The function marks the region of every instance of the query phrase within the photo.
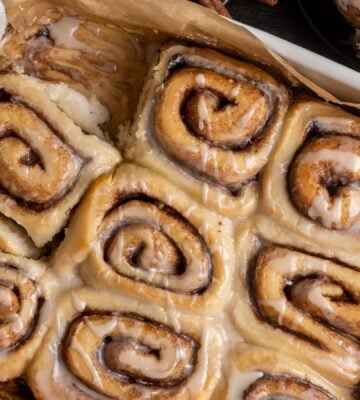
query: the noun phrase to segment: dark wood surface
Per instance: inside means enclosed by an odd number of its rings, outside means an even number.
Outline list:
[[[225,3],[233,18],[283,38],[340,63],[345,64],[347,63],[340,57],[320,39],[314,31],[301,11],[300,7],[297,0],[279,0],[278,5],[271,7],[259,2],[255,0],[229,0]]]

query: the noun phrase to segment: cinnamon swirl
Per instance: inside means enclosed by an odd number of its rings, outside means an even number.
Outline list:
[[[314,101],[296,103],[288,113],[282,136],[272,156],[264,174],[262,193],[263,204],[266,214],[284,226],[309,237],[321,246],[353,252],[359,250],[360,214],[360,194],[358,182],[360,175],[360,119],[333,106]]]
[[[289,236],[279,229],[269,231],[260,219],[256,226],[245,225],[238,233],[237,242],[237,253],[240,276],[237,285],[237,303],[234,314],[236,324],[241,334],[247,341],[278,350],[303,361],[329,378],[334,383],[351,386],[360,382],[360,353],[358,325],[360,284],[359,271],[352,266],[325,258],[321,254],[315,255],[293,247],[301,245],[301,238]]]
[[[349,400],[352,398],[350,392],[334,385],[304,365],[284,355],[263,348],[244,345],[235,346],[231,359],[229,361],[230,367],[226,379],[227,380],[226,389],[221,393],[215,394],[214,399],[235,400],[241,399],[248,400],[267,398],[305,399],[328,400],[338,400],[336,399]]]
[[[42,279],[46,269],[46,265],[44,263],[2,253],[0,253],[0,382],[5,382],[18,377],[22,374],[29,363],[42,340],[47,328],[48,322],[47,316],[44,310],[44,304],[48,296],[42,284]]]
[[[0,234],[0,248],[19,254],[33,255],[36,251],[35,247],[40,248],[50,241],[66,224],[72,209],[80,199],[91,182],[104,172],[108,171],[120,161],[120,156],[117,150],[93,136],[86,135],[46,96],[38,88],[38,81],[32,78],[10,74],[2,74],[0,78],[0,204],[1,225],[6,227]],[[11,242],[14,235],[16,242]],[[7,238],[7,232],[12,234]]]
[[[42,400],[66,398],[70,400],[100,399],[149,400],[182,399],[209,400],[219,376],[220,342],[219,335],[200,320],[184,315],[177,315],[175,319],[163,309],[128,298],[82,289],[64,297],[58,308],[55,318],[60,322],[58,327],[53,326],[47,335],[36,358],[27,375],[29,384],[37,399]]]
[[[146,169],[129,164],[122,164],[115,173],[103,176],[93,185],[78,209],[72,221],[65,240],[61,245],[54,259],[55,268],[62,274],[67,274],[81,261],[79,273],[86,282],[97,288],[109,288],[168,306],[213,314],[221,310],[229,297],[229,291],[233,269],[233,231],[228,221],[207,211],[162,177]]]
[[[284,87],[266,73],[252,65],[225,56],[212,50],[186,47],[179,45],[169,45],[162,50],[159,62],[155,67],[140,101],[139,112],[127,152],[127,157],[169,178],[198,201],[226,216],[242,216],[250,214],[256,205],[256,177],[267,161],[269,153],[279,133],[287,106],[287,93]]]

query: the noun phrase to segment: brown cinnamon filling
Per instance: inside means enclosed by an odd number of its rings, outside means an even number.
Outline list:
[[[315,385],[308,381],[285,376],[270,375],[266,375],[260,378],[247,389],[244,394],[244,400],[265,400],[263,399],[272,400],[302,400],[306,399],[327,400],[336,400],[333,396],[323,389]]]
[[[288,192],[295,207],[302,214],[329,229],[348,229],[360,221],[360,216],[357,210],[357,205],[360,201],[360,192],[357,187],[360,180],[360,172],[352,158],[358,157],[360,160],[360,140],[350,135],[330,134],[324,136],[314,125],[310,125],[307,138],[294,157],[288,170],[287,179]]]
[[[105,223],[105,228],[103,248],[103,257],[106,262],[118,274],[140,282],[171,291],[188,295],[200,295],[206,291],[212,282],[213,272],[213,267],[211,255],[204,238],[192,224],[175,210],[158,200],[139,193],[128,196],[122,196],[107,215],[110,221],[112,217],[117,218],[119,212],[126,211],[126,207],[138,207],[156,213],[155,220],[150,222],[139,217],[124,217],[116,222],[109,230]],[[171,277],[177,277],[181,280],[188,272],[190,264],[194,267],[191,257],[197,254],[201,257],[198,264],[202,269],[198,271],[201,276],[195,276],[188,286],[178,287],[176,283],[171,284]],[[170,237],[163,224],[168,224],[178,225],[182,232],[186,232],[186,254],[181,247],[184,243],[178,243],[176,237]],[[147,273],[147,279],[127,271],[119,268],[120,256],[132,269],[139,269]],[[151,279],[151,272],[160,274],[161,280]]]
[[[301,269],[291,270],[290,260],[284,261],[291,254],[302,254],[306,257],[307,253],[290,250],[288,248],[266,244],[256,254],[248,270],[247,281],[254,311],[259,319],[271,325],[312,344],[320,349],[327,349],[327,344],[315,334],[311,336],[303,332],[300,325],[295,322],[301,320],[293,314],[288,313],[287,303],[294,308],[296,313],[301,312],[303,316],[307,316],[331,330],[335,331],[357,347],[360,343],[360,321],[357,317],[360,307],[360,300],[357,294],[352,292],[351,282],[346,284],[346,276],[335,279],[333,275],[327,276],[323,271],[316,267],[304,273]],[[274,276],[269,274],[274,270],[279,276],[275,287],[269,287],[268,282],[273,282]],[[349,270],[352,274],[358,272],[343,265],[339,265],[344,271]],[[279,272],[275,269],[278,264]],[[319,265],[323,259],[319,258]]]
[[[17,267],[7,264],[0,264],[0,273],[3,277],[0,280],[0,329],[5,327],[14,323],[14,318],[22,318],[17,329],[9,334],[6,338],[0,338],[5,341],[0,346],[9,351],[14,351],[21,346],[25,344],[27,340],[31,337],[38,323],[42,307],[44,303],[44,298],[37,294],[34,296],[37,291],[37,283],[31,279],[26,277],[20,276],[21,272]],[[31,314],[27,315],[25,320],[21,315],[24,305],[28,300],[23,297],[27,289],[30,291],[28,295],[31,300],[36,302],[36,306]],[[14,276],[18,277],[16,282],[6,279],[6,275],[10,279]]]
[[[7,161],[1,159],[1,168],[4,175],[3,179],[0,179],[0,193],[5,194],[14,200],[20,206],[36,212],[40,212],[50,208],[62,200],[75,186],[80,176],[81,170],[88,161],[88,160],[77,154],[73,148],[64,142],[62,135],[51,126],[44,116],[16,97],[2,89],[0,94],[1,100],[1,105],[13,113],[19,110],[28,119],[32,119],[36,124],[51,132],[54,136],[60,140],[58,145],[60,153],[54,153],[54,157],[58,158],[60,162],[66,162],[66,157],[71,158],[78,167],[78,172],[72,179],[69,175],[68,183],[61,188],[59,192],[54,194],[51,187],[44,186],[42,190],[42,183],[32,191],[28,187],[30,184],[23,176],[18,174],[13,166],[9,167]],[[47,174],[47,166],[42,155],[34,148],[30,142],[16,132],[16,127],[20,121],[13,121],[9,120],[0,138],[0,146],[6,154],[10,155],[16,150],[18,157],[17,162],[21,165],[26,166],[29,172],[34,171],[38,175],[42,173]],[[26,198],[22,197],[24,192]],[[56,181],[51,184],[56,185]]]
[[[256,156],[259,147],[263,146],[269,132],[272,128],[279,100],[277,95],[270,86],[250,79],[239,78],[237,73],[232,71],[215,72],[203,62],[195,60],[188,56],[173,56],[169,64],[167,76],[163,84],[164,88],[159,91],[153,110],[153,138],[167,155],[182,168],[201,179],[222,187],[233,195],[237,195],[242,186],[255,178],[260,168],[250,167],[248,175],[244,176],[244,165],[240,175],[230,159],[242,155]],[[220,157],[228,157],[228,160],[217,161],[212,159],[212,153],[222,152]],[[186,139],[186,135],[192,136],[197,142]],[[192,152],[191,147],[197,148],[197,154]],[[229,166],[223,167],[227,161]],[[162,112],[163,107],[167,112]]]
[[[152,387],[170,388],[181,385],[193,372],[197,361],[197,353],[200,346],[197,341],[185,334],[175,332],[173,329],[158,322],[133,313],[104,312],[95,310],[83,313],[74,319],[69,326],[66,334],[62,352],[64,360],[69,370],[87,385],[92,383],[87,382],[80,365],[77,361],[83,359],[84,355],[78,353],[84,351],[91,360],[96,371],[103,384],[110,381],[117,385],[126,384],[134,384]],[[73,351],[74,341],[75,340],[77,350]],[[78,343],[82,346],[80,351]]]

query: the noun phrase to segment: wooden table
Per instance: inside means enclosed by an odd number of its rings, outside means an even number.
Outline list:
[[[226,4],[233,18],[283,38],[331,59],[340,63],[344,63],[342,59],[321,40],[312,29],[299,7],[297,0],[279,0],[279,4],[274,7],[267,6],[255,0],[228,0]]]

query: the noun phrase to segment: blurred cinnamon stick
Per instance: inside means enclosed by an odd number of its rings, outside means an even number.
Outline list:
[[[278,0],[258,0],[261,2],[268,5],[273,6],[277,4],[278,2]]]

